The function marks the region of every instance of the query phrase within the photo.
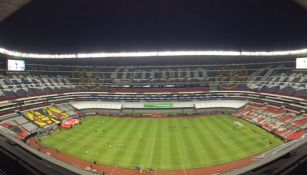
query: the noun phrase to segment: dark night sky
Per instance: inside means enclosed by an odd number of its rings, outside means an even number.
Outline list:
[[[88,51],[130,51],[149,50],[212,49],[258,50],[287,49],[307,47],[307,11],[290,0],[107,0],[33,0],[33,2],[0,24],[0,46],[10,49],[25,51],[64,53]]]

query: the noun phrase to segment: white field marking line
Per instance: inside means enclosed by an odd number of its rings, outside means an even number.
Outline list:
[[[155,145],[156,136],[157,132],[158,124],[158,120],[153,120],[157,122],[156,123],[154,131],[154,136],[152,140],[152,145],[150,157],[150,161],[149,164],[151,165],[153,160],[153,156]]]
[[[219,136],[221,135],[216,132],[215,131],[215,130],[211,125],[206,122],[203,122],[215,133],[224,144],[226,144],[226,142],[225,142],[223,137]]]
[[[254,140],[258,140],[259,143],[263,143],[264,141],[260,138],[262,135],[257,133],[255,135],[257,136],[252,138],[257,138]],[[249,127],[245,127],[243,130],[243,132],[247,134],[247,135],[251,135],[250,134],[247,130],[244,129],[246,128],[253,133],[254,133],[256,132],[252,131],[253,130]],[[231,118],[230,117],[231,120],[236,121],[238,120],[235,120]],[[224,117],[223,119],[225,121],[226,121]],[[245,121],[244,119],[243,121]],[[248,124],[250,124],[249,122]]]

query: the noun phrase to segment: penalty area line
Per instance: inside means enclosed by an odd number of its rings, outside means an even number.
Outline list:
[[[211,130],[214,130],[212,131],[216,134],[214,135],[217,135],[220,140],[225,144],[228,144],[224,141],[223,137],[219,136],[221,135],[210,125],[211,124],[205,123]]]

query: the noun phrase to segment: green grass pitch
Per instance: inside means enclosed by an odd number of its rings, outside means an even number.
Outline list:
[[[42,138],[42,143],[50,147],[60,151],[91,162],[95,161],[100,164],[110,165],[118,167],[134,169],[138,164],[143,168],[152,168],[158,170],[170,170],[189,169],[210,166],[225,163],[259,154],[283,143],[282,141],[260,128],[243,120],[227,115],[216,115],[207,117],[154,119],[144,118],[119,118],[99,116],[88,117],[82,121],[82,125],[76,126],[72,129],[63,130],[49,136]],[[239,129],[233,125],[235,120],[243,124],[245,128]]]

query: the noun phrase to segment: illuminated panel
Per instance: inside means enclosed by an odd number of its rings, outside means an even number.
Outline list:
[[[303,57],[305,58],[296,58],[296,69],[307,69],[307,57]]]
[[[206,50],[192,51],[162,51],[140,52],[113,52],[107,53],[109,52],[86,53],[61,54],[48,54],[26,53],[8,50],[4,48],[0,48],[0,53],[7,55],[16,57],[29,58],[49,59],[50,58],[56,59],[69,58],[103,58],[126,57],[157,57],[180,56],[281,56],[298,55],[302,55],[307,54],[307,49],[292,50],[282,51],[233,51],[211,50],[205,51]]]
[[[173,108],[173,104],[171,103],[144,103],[144,108]]]
[[[8,71],[24,71],[25,69],[25,61],[23,60],[16,60],[8,59],[7,62],[7,67]]]

